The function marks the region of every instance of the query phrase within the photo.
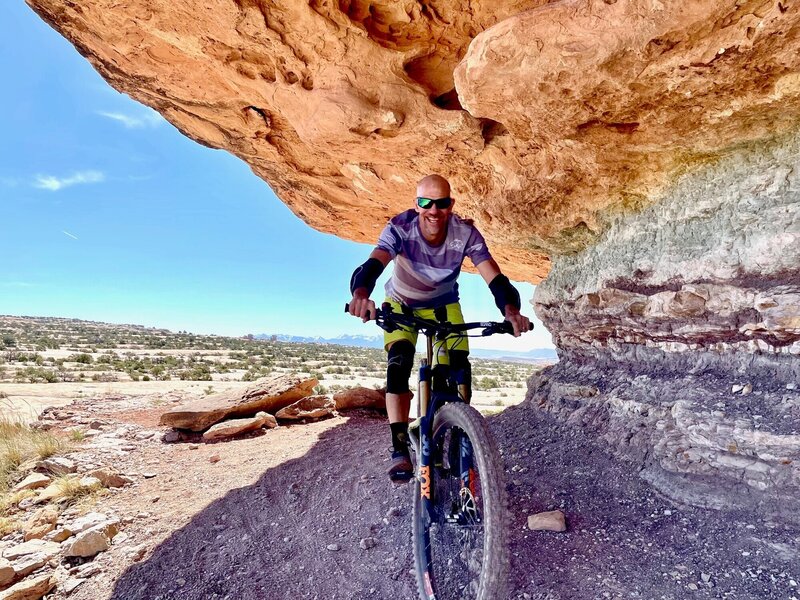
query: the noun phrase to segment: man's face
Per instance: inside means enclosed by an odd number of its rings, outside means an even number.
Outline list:
[[[415,199],[415,209],[419,215],[419,223],[421,231],[426,240],[430,242],[441,242],[446,235],[447,227],[447,223],[452,212],[453,202],[447,209],[439,209],[435,204],[426,209],[420,208],[417,204]],[[449,197],[450,193],[449,184],[434,181],[421,184],[417,187],[417,196],[435,199]]]

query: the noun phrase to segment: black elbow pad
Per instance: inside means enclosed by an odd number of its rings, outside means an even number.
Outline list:
[[[489,283],[489,287],[494,297],[496,306],[505,317],[505,309],[506,305],[513,305],[518,311],[521,307],[521,301],[519,293],[506,276],[500,273]]]
[[[365,288],[371,294],[379,277],[385,268],[382,262],[375,258],[369,258],[365,263],[356,268],[352,275],[350,283],[350,290],[353,294],[357,288]]]

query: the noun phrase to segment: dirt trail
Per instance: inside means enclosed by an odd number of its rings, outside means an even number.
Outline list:
[[[364,412],[312,424],[278,428],[259,436],[211,445],[162,444],[155,437],[114,464],[122,471],[157,474],[102,500],[97,508],[126,518],[123,539],[94,559],[104,570],[68,595],[70,599],[281,599],[415,599],[409,522],[410,486],[393,486],[385,477],[388,438],[383,418]],[[489,419],[506,461],[513,517],[511,597],[541,600],[645,599],[680,600],[685,598],[782,599],[800,598],[800,547],[797,530],[761,521],[757,515],[730,514],[674,506],[659,498],[631,469],[611,459],[578,432],[554,424],[525,404]],[[567,515],[569,531],[561,534],[525,530],[527,514],[560,507]],[[156,429],[157,409],[91,415]],[[131,547],[147,550],[139,562],[130,559]],[[371,537],[377,544],[365,550],[360,543]]]

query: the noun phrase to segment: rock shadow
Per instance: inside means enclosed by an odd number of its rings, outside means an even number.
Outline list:
[[[146,560],[133,565],[117,580],[111,597],[119,600],[190,599],[367,598],[414,598],[416,593],[412,567],[411,536],[409,516],[410,487],[394,487],[385,476],[388,440],[384,418],[357,411],[346,421],[323,433],[315,445],[303,456],[266,470],[255,484],[232,490],[193,516],[187,524],[170,535]],[[368,549],[360,547],[363,538],[373,538],[378,544]]]

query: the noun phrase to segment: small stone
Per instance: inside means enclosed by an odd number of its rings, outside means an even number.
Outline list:
[[[60,588],[68,595],[87,580],[84,579],[74,578],[70,578],[61,584]]]
[[[564,513],[558,510],[533,514],[528,516],[527,523],[528,529],[535,531],[538,530],[545,530],[559,532],[567,531]]]
[[[360,540],[359,545],[361,549],[367,550],[372,548],[377,545],[377,541],[372,537],[367,537]]]
[[[25,490],[30,490],[47,487],[51,483],[52,479],[44,474],[34,472],[27,476],[12,489],[13,492],[17,492]]]
[[[183,578],[179,578],[177,579],[176,580],[176,585],[178,585],[180,587],[184,586],[186,584],[186,580]]]
[[[708,583],[709,582],[711,578],[710,574],[706,573],[701,573],[701,578],[704,583]]]
[[[753,389],[752,383],[748,383],[742,388],[741,395],[747,395],[751,393]]]
[[[151,498],[151,502],[155,503],[159,501],[161,497],[157,495]]]
[[[86,579],[91,577],[102,572],[102,568],[94,561],[79,566],[76,570],[75,575],[77,577]]]
[[[58,554],[60,550],[60,544],[44,540],[34,539],[7,549],[2,552],[2,557],[12,561],[16,559],[31,555],[40,553],[46,556],[46,561]]]
[[[334,543],[335,544],[330,544],[326,546],[327,550],[332,551],[338,551],[340,550],[340,546],[339,545]]]
[[[796,384],[794,383],[789,383],[784,387],[788,390],[795,390],[796,388]]]
[[[80,486],[87,489],[95,490],[99,489],[103,487],[102,481],[96,477],[92,476],[83,476],[79,481]]]
[[[394,507],[390,507],[386,514],[386,517],[397,517],[402,516],[403,513],[401,508],[393,506]]]
[[[15,575],[14,569],[10,561],[4,558],[0,558],[0,588],[7,585],[14,579]]]
[[[690,583],[687,587],[691,590],[696,591],[698,588],[698,586],[694,583]]]
[[[104,487],[109,487],[114,488],[121,487],[133,483],[133,479],[122,474],[110,467],[102,467],[88,472],[87,475],[98,479]]]
[[[731,389],[731,393],[735,393],[733,394],[740,392],[744,387],[743,385],[735,384],[733,384]]]
[[[220,455],[219,454],[215,454],[209,457],[209,462],[213,464],[218,463],[221,459]]]
[[[137,562],[143,558],[145,554],[147,549],[146,545],[142,544],[132,548],[127,554],[127,557],[134,562]]]
[[[142,475],[145,479],[149,479],[154,478],[157,476],[157,473],[153,472],[143,472]]]
[[[175,429],[170,429],[172,430],[167,431],[162,438],[163,442],[168,443],[175,443],[181,440],[181,435],[179,431]]]
[[[189,444],[188,447],[191,450],[195,450],[199,449],[199,444]]]

